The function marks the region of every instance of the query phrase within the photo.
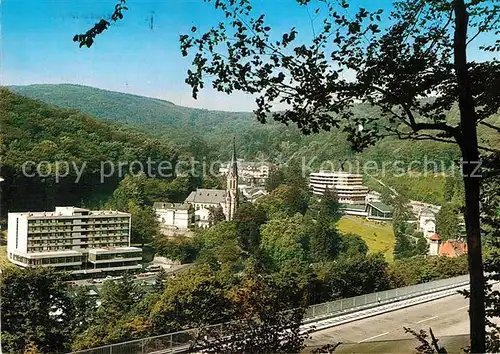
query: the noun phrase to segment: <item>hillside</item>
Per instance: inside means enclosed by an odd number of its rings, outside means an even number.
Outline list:
[[[157,99],[115,92],[85,86],[65,85],[36,85],[11,87],[13,90],[23,95],[65,108],[77,109],[105,120],[124,123],[135,129],[141,130],[171,145],[175,145],[182,154],[195,157],[199,162],[203,159],[210,161],[225,160],[229,158],[231,139],[236,137],[238,157],[250,160],[265,160],[277,163],[283,163],[293,157],[304,161],[304,165],[314,170],[321,169],[339,169],[344,162],[344,168],[355,172],[366,173],[364,166],[370,164],[370,172],[374,174],[372,166],[376,165],[375,177],[390,183],[395,188],[409,190],[412,198],[433,203],[441,203],[443,199],[438,186],[442,185],[442,172],[447,170],[461,157],[457,145],[428,141],[400,141],[393,138],[386,138],[361,153],[354,153],[351,149],[345,133],[340,131],[324,132],[307,136],[302,135],[294,125],[287,126],[273,122],[264,125],[257,122],[251,113],[235,113],[195,109],[178,106],[170,102]],[[401,174],[400,166],[413,172],[435,170],[439,173],[439,183],[428,183],[433,177],[418,178],[394,177],[395,171]],[[490,146],[500,146],[500,135],[488,128],[479,127],[480,139]],[[356,115],[368,116],[378,114],[376,109],[366,105],[356,105],[353,110]],[[454,107],[449,114],[450,120],[457,120],[458,114]],[[500,123],[500,116],[491,119],[496,123]]]
[[[297,131],[277,124],[269,125],[262,125],[253,118],[253,114],[248,112],[237,113],[190,108],[179,106],[167,101],[146,97],[104,90],[86,86],[67,84],[52,85],[47,83],[25,86],[10,86],[9,89],[30,98],[38,99],[44,102],[63,108],[75,109],[102,119],[114,121],[129,125],[179,146],[181,151],[189,151],[195,153],[202,151],[191,151],[202,148],[204,154],[213,153],[218,158],[218,151],[214,153],[214,148],[218,150],[223,146],[227,149],[235,134],[244,139],[245,147],[240,153],[244,155],[254,155],[257,151],[269,148],[277,148],[281,140],[276,145],[272,138],[276,132],[292,131],[297,135]],[[229,151],[223,150],[222,156],[229,157]],[[270,140],[266,137],[271,135]],[[200,139],[204,140],[201,144]]]
[[[237,113],[199,109],[178,106],[168,101],[147,97],[105,90],[81,85],[65,84],[54,85],[48,84],[37,84],[26,86],[10,86],[9,89],[22,95],[64,108],[76,109],[96,117],[137,126],[142,126],[149,131],[166,125],[178,127],[184,127],[205,132],[219,129],[221,125],[243,121],[249,124],[253,123],[251,113]]]
[[[1,159],[2,176],[5,180],[2,184],[2,212],[26,209],[51,210],[55,204],[89,204],[105,199],[114,189],[120,178],[117,171],[111,176],[110,169],[111,165],[117,166],[117,161],[138,161],[144,164],[149,156],[157,160],[176,162],[177,152],[170,145],[115,123],[106,123],[74,110],[56,108],[11,92],[4,88],[0,88],[0,140],[2,144]],[[69,171],[65,170],[67,165],[59,164],[59,175],[69,174],[56,180],[57,161],[68,161]],[[102,163],[109,168],[105,173],[110,174],[109,178],[101,179]],[[37,164],[42,161],[37,172]]]
[[[383,253],[387,261],[393,262],[393,253],[395,241],[395,238],[391,223],[378,222],[366,220],[365,218],[350,216],[343,216],[337,224],[338,230],[345,234],[352,234],[359,235],[366,243],[369,249],[369,252],[374,253],[379,252]]]
[[[245,158],[254,158],[259,153],[268,158],[287,158],[295,154],[309,158],[314,158],[319,161],[343,159],[353,156],[350,150],[344,133],[338,131],[315,134],[308,136],[303,136],[294,125],[287,126],[271,121],[264,125],[257,122],[252,113],[244,112],[227,112],[188,108],[176,105],[168,101],[99,89],[86,86],[66,84],[42,84],[25,86],[11,86],[10,89],[27,97],[38,99],[44,102],[64,108],[75,109],[102,119],[116,121],[134,126],[134,128],[143,130],[157,137],[179,145],[185,150],[190,150],[189,142],[196,138],[202,139],[204,144],[209,146],[204,150],[223,150],[216,155],[225,156],[228,143],[236,136],[240,155]],[[367,105],[357,105],[352,109],[356,115],[373,115],[378,114],[376,109]],[[399,142],[403,155],[413,156],[414,151],[405,148],[406,143]],[[391,145],[382,144],[381,153],[390,155]],[[369,154],[372,160],[374,154]]]

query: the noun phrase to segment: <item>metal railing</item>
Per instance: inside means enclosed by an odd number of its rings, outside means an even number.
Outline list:
[[[400,288],[362,295],[328,302],[310,306],[307,310],[304,316],[304,322],[310,322],[325,317],[332,317],[338,314],[353,311],[357,311],[364,308],[371,307],[401,299],[418,296],[457,286],[466,285],[469,281],[469,274],[457,277],[433,281]]]
[[[307,310],[304,316],[304,323],[309,323],[317,320],[384,304],[414,297],[460,286],[469,284],[469,275],[464,275],[456,277],[445,279],[399,288],[342,299],[310,306]],[[185,352],[200,331],[197,329],[189,329],[178,332],[140,339],[74,352],[70,354],[152,354]],[[224,323],[206,327],[216,330],[220,333],[231,323]]]

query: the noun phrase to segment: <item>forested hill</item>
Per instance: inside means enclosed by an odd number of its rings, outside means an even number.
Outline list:
[[[99,121],[92,117],[74,110],[57,108],[11,92],[5,88],[0,88],[0,103],[1,175],[5,180],[2,184],[2,212],[20,210],[50,210],[56,204],[91,204],[105,199],[115,188],[120,177],[116,174],[100,182],[101,163],[105,163],[106,168],[119,161],[130,162],[137,160],[146,163],[148,156],[158,160],[176,162],[178,152],[168,144],[118,124]],[[54,180],[56,161],[66,161],[71,164],[67,177],[63,177],[58,181]],[[23,164],[29,161],[33,161],[26,166],[26,172],[35,177],[26,177],[23,172]],[[73,163],[83,172],[78,180]],[[65,174],[65,166],[61,164],[59,174]],[[44,161],[37,172],[35,165]],[[44,177],[37,176],[41,173]]]
[[[237,113],[220,111],[211,111],[203,109],[196,109],[176,105],[168,101],[147,97],[105,90],[87,86],[68,84],[37,84],[26,86],[10,86],[9,89],[28,97],[38,99],[44,102],[61,107],[76,109],[99,118],[152,128],[165,125],[187,127],[202,131],[209,131],[216,130],[219,124],[227,124],[229,121],[233,122],[244,121],[250,124],[253,114],[248,112]]]
[[[411,189],[408,193],[411,198],[428,202],[439,203],[443,202],[441,189],[442,180],[437,183],[430,183],[428,179],[420,181],[413,177],[406,180],[390,178],[391,164],[397,161],[418,171],[425,170],[425,161],[437,161],[439,169],[450,167],[461,155],[456,145],[430,141],[403,141],[387,138],[359,154],[355,154],[351,149],[345,134],[339,131],[323,132],[307,136],[302,135],[294,125],[287,126],[277,123],[260,124],[251,113],[245,112],[236,113],[186,108],[167,101],[98,89],[85,86],[62,84],[60,85],[34,85],[10,87],[16,92],[60,107],[76,109],[102,119],[121,122],[148,133],[158,139],[176,147],[183,154],[190,155],[200,160],[225,160],[229,158],[231,141],[236,136],[238,157],[250,160],[256,159],[282,163],[293,157],[303,159],[307,165],[313,169],[326,168],[339,168],[342,161],[347,161],[354,164],[375,163],[378,169],[385,168],[386,175],[377,176],[379,180],[384,180],[397,189]],[[500,135],[488,128],[479,127],[480,139],[487,146],[500,146]],[[358,105],[354,107],[354,114],[365,116],[378,115],[377,110],[367,105]],[[457,120],[457,112],[454,108],[449,114],[451,120]],[[375,188],[381,185],[372,180],[371,186]],[[325,160],[334,164],[321,165]],[[500,116],[493,120],[500,124]]]
[[[257,155],[270,160],[286,160],[292,156],[316,157],[317,162],[349,158],[353,156],[344,134],[338,131],[321,133],[308,136],[303,136],[294,125],[287,126],[271,121],[264,125],[259,123],[251,112],[227,112],[188,108],[176,105],[170,102],[157,99],[99,89],[86,86],[67,84],[38,84],[26,86],[11,86],[10,89],[27,97],[34,98],[59,107],[75,109],[102,119],[125,123],[178,146],[180,151],[213,158],[228,158],[230,151],[228,147],[234,135],[237,140],[239,158],[255,159]],[[377,110],[367,105],[358,105],[353,108],[355,114],[363,116],[378,115]],[[413,148],[406,151],[402,144],[398,147],[403,156],[414,156]],[[391,154],[385,150],[391,150],[382,146],[382,154]],[[446,158],[451,157],[446,153]]]
[[[257,122],[252,112],[229,112],[190,108],[179,106],[167,101],[134,95],[104,90],[87,86],[67,84],[36,84],[27,86],[10,86],[9,89],[30,98],[38,99],[44,102],[64,108],[76,109],[102,119],[125,123],[178,146],[180,151],[216,158],[229,158],[230,144],[235,134],[238,141],[240,157],[254,158],[257,153],[262,152],[266,154],[279,151],[282,141],[294,142],[303,139],[297,129],[274,123],[264,125]]]

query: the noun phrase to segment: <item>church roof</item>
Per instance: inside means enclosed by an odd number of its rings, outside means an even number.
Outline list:
[[[238,168],[238,164],[236,154],[236,148],[235,139],[233,136],[233,147],[231,156],[231,160],[229,164],[228,165],[228,172],[232,173],[233,171],[234,175],[238,176],[237,170]]]
[[[190,206],[190,204],[186,203],[180,203],[162,202],[155,202],[154,201],[153,206],[155,209],[166,209],[185,210],[189,210]]]
[[[225,190],[211,189],[198,189],[195,191],[191,192],[184,202],[188,203],[192,203],[213,204],[219,204],[225,202],[226,192]]]

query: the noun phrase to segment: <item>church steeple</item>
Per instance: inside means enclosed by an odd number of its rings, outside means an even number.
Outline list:
[[[232,220],[235,211],[238,203],[238,173],[236,152],[235,139],[233,137],[233,148],[229,170],[227,176],[226,204],[227,215],[227,220]]]
[[[235,139],[233,136],[233,150],[231,160],[231,164],[230,168],[234,176],[238,177],[236,153]],[[237,178],[236,179],[237,181]]]

